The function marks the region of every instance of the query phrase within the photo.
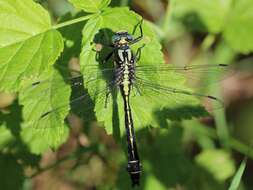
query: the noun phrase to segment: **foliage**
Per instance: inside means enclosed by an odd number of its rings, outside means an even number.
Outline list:
[[[235,50],[239,52],[246,53],[252,52],[253,48],[252,43],[253,38],[250,34],[253,28],[251,20],[252,20],[252,12],[253,2],[250,0],[237,1],[229,0],[217,0],[213,1],[203,0],[194,0],[190,1],[184,0],[172,0],[172,6],[174,6],[174,11],[172,14],[176,17],[182,17],[186,16],[190,21],[191,15],[197,14],[201,20],[206,30],[211,33],[221,33],[228,44]],[[239,35],[242,38],[238,38]]]
[[[82,164],[82,159],[86,159],[88,152],[95,153],[108,162],[110,171],[117,171],[99,180],[94,184],[101,189],[112,188],[129,189],[126,173],[123,169],[126,162],[120,151],[116,153],[109,149],[112,143],[107,144],[111,134],[119,141],[125,142],[124,131],[123,103],[119,94],[113,92],[105,108],[106,88],[112,75],[107,75],[100,69],[111,69],[114,62],[110,61],[105,65],[101,65],[101,60],[108,54],[108,50],[103,47],[100,53],[94,51],[96,44],[109,44],[114,32],[124,29],[136,37],[140,35],[138,27],[142,17],[127,7],[109,7],[111,0],[68,0],[77,10],[81,9],[81,13],[65,15],[58,19],[59,23],[53,25],[52,19],[49,12],[40,4],[32,0],[17,1],[13,0],[0,0],[0,18],[1,22],[0,33],[0,91],[17,93],[17,99],[6,111],[0,112],[0,186],[6,189],[23,189],[27,168],[32,168],[39,173],[45,170],[39,166],[41,157],[51,149],[56,150],[71,137],[71,122],[65,122],[70,110],[75,111],[76,107],[70,103],[70,99],[73,95],[73,86],[68,80],[71,74],[67,66],[69,62],[73,61],[73,57],[80,57],[80,72],[84,77],[84,86],[82,90],[87,91],[89,95],[83,99],[93,101],[93,106],[84,104],[86,113],[82,115],[84,120],[89,120],[92,114],[100,124],[104,126],[106,139],[96,139],[92,133],[92,127],[86,133],[93,142],[91,144],[79,147],[68,156],[58,163],[75,158],[76,162],[71,170],[73,180],[88,185],[89,175],[85,181],[77,179],[75,175]],[[217,140],[217,134],[211,137],[194,128],[196,141],[203,150],[190,159],[184,149],[183,141],[189,131],[180,121],[197,117],[207,116],[207,112],[201,108],[199,100],[194,97],[177,94],[165,96],[156,94],[151,90],[146,90],[141,96],[137,96],[137,91],[132,93],[131,102],[143,165],[144,173],[139,189],[224,189],[227,181],[235,172],[235,163],[228,149],[215,149],[215,144],[213,138]],[[245,0],[238,2],[230,0],[200,1],[170,0],[170,13],[165,15],[163,28],[144,19],[143,26],[144,37],[143,41],[133,46],[134,52],[145,43],[138,66],[153,65],[159,66],[164,64],[164,56],[160,42],[168,48],[167,40],[172,39],[165,35],[172,30],[182,35],[190,31],[207,34],[201,53],[209,59],[219,63],[232,62],[238,54],[247,54],[253,51],[252,22],[253,1]],[[167,85],[189,92],[193,91],[187,86],[185,76],[173,71],[158,75],[159,70],[154,70],[153,75],[143,72],[144,79],[152,79],[160,85]],[[238,170],[231,187],[238,187],[247,162],[243,162]],[[6,177],[5,173],[16,182],[12,184]],[[209,47],[218,43],[213,52]],[[246,154],[245,149],[240,149],[239,152]],[[202,58],[200,54],[193,62]],[[96,80],[85,80],[100,77]],[[155,127],[164,127],[164,129],[154,128]],[[224,129],[228,130],[224,123]],[[57,162],[53,167],[57,167]]]
[[[51,26],[50,16],[42,7],[30,0],[25,1],[25,3],[19,2],[16,3],[13,0],[1,1],[0,9],[2,22],[0,35],[1,37],[0,43],[1,51],[0,56],[2,73],[1,74],[1,90],[16,90],[20,86],[20,78],[33,75],[34,73],[39,74],[54,63],[60,54],[63,48],[63,42],[59,32],[50,30]]]
[[[246,161],[248,160],[244,159],[241,163],[239,168],[235,175],[229,188],[229,190],[234,190],[239,188],[240,182],[242,177],[242,173],[243,174],[246,167]]]
[[[82,9],[86,12],[95,13],[100,11],[107,7],[110,3],[110,0],[103,0],[105,1],[98,0],[82,1],[74,0],[70,0],[71,4],[72,2],[74,6],[78,8]]]

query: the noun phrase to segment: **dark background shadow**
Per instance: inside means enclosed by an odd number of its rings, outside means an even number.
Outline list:
[[[146,185],[149,184],[149,180],[155,179],[165,188],[176,188],[180,184],[183,188],[187,187],[187,189],[208,189],[211,187],[210,189],[224,190],[224,186],[214,179],[212,175],[207,171],[194,162],[190,155],[187,155],[183,147],[182,141],[183,133],[183,128],[176,123],[168,129],[162,129],[147,127],[137,132],[138,146],[140,153],[140,158],[142,163],[143,169],[143,173],[142,171],[140,186],[135,188],[142,190],[146,189]],[[120,189],[125,190],[130,189],[131,182],[125,169],[125,165],[123,163],[118,173],[119,179],[118,177],[117,185]]]
[[[0,157],[0,183],[1,189],[10,190],[16,189],[20,189],[25,179],[25,173],[24,168],[29,167],[35,168],[39,168],[40,156],[31,153],[28,148],[26,144],[22,140],[20,135],[21,131],[21,124],[23,120],[22,117],[22,106],[19,105],[18,100],[15,100],[15,102],[7,108],[9,113],[5,114],[0,112],[0,124],[3,124],[11,133],[13,137],[10,142],[6,143],[4,150],[1,150]]]
[[[162,128],[167,128],[168,126],[168,124],[166,120],[169,120],[173,122],[180,122],[184,120],[189,120],[193,118],[198,118],[205,117],[209,116],[209,114],[205,109],[204,107],[200,106],[185,106],[184,105],[174,108],[163,108],[162,110],[158,110],[154,112],[155,117],[158,122]]]

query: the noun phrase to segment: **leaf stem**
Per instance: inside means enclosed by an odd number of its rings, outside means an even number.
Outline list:
[[[81,22],[87,20],[96,15],[97,14],[90,14],[88,15],[74,19],[64,22],[58,24],[53,26],[52,29],[57,29],[67,26]]]
[[[171,21],[171,15],[172,17],[171,12],[172,12],[171,9],[172,3],[169,3],[169,1],[167,6],[165,15],[163,19],[162,29],[164,33],[167,33],[169,25],[169,24]]]
[[[201,45],[202,50],[209,50],[211,48],[215,41],[216,36],[212,34],[208,34],[203,41]]]

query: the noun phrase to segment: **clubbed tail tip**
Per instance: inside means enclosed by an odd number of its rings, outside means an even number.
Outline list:
[[[132,187],[139,186],[140,184],[140,173],[136,173],[134,174],[129,174],[131,175]]]
[[[129,161],[128,164],[127,171],[129,172],[131,179],[132,183],[132,187],[137,186],[141,185],[140,184],[140,179],[141,169],[141,165],[139,161],[140,160],[132,160],[134,161]]]

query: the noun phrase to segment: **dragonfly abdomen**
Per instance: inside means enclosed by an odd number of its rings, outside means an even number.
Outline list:
[[[141,170],[141,166],[137,149],[135,134],[134,129],[132,116],[129,99],[129,95],[130,91],[129,84],[128,84],[124,84],[120,86],[120,90],[124,101],[125,123],[126,133],[127,133],[128,151],[128,161],[127,170],[129,173],[131,177],[133,187],[135,185],[139,185],[139,182]]]

